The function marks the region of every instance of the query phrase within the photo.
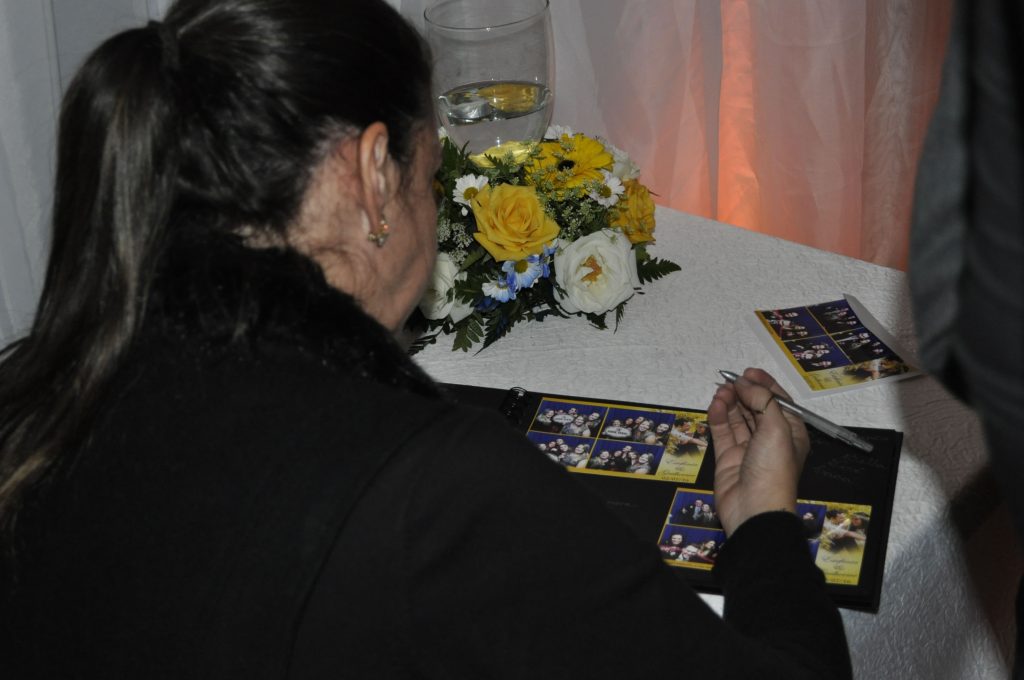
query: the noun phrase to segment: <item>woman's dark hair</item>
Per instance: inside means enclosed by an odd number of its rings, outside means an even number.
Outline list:
[[[105,387],[137,333],[144,316],[155,270],[170,238],[184,228],[236,233],[239,229],[282,235],[295,217],[313,171],[332,142],[381,120],[388,128],[389,152],[404,167],[412,160],[415,133],[430,118],[430,62],[422,39],[382,0],[178,0],[163,22],[117,34],[99,47],[86,61],[66,92],[60,118],[50,257],[42,295],[30,334],[0,352],[0,527],[10,532],[25,491],[48,477],[59,457],[74,452],[95,415]]]

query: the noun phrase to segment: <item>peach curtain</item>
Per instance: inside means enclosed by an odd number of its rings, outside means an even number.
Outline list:
[[[888,266],[905,268],[914,173],[927,122],[937,97],[941,64],[951,15],[951,0],[551,0],[557,58],[555,122],[605,137],[634,156],[660,204]],[[418,21],[427,0],[400,0],[403,13]]]

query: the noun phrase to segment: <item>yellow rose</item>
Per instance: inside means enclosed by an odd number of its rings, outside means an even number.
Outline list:
[[[625,190],[618,203],[617,208],[611,220],[611,226],[620,228],[633,244],[654,241],[655,218],[654,216],[655,206],[648,189],[634,179],[624,182]]]
[[[545,245],[551,242],[558,236],[559,227],[544,211],[533,187],[502,184],[495,187],[486,186],[472,199],[472,208],[477,224],[477,231],[473,236],[497,261],[520,260],[530,255],[541,253]]]
[[[534,184],[547,180],[557,187],[576,188],[589,181],[602,181],[601,170],[611,170],[614,164],[613,155],[599,142],[580,133],[572,136],[564,135],[557,141],[546,141],[538,145],[538,152],[527,165],[527,176]]]

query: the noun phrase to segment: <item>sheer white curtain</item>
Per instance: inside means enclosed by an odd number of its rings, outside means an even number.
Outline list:
[[[5,344],[28,326],[42,281],[44,265],[44,236],[52,187],[53,133],[59,96],[59,83],[51,8],[48,3],[4,0],[0,4],[0,344]]]
[[[891,266],[905,265],[910,203],[915,166],[926,123],[937,95],[939,70],[950,17],[950,0],[551,0],[557,55],[556,122],[605,136],[635,157],[661,204]],[[125,24],[161,14],[169,0],[0,0],[0,344],[27,328],[42,281],[52,176],[53,138],[61,84],[87,50]],[[387,0],[420,25],[427,0]]]
[[[0,347],[21,334],[29,327],[44,275],[49,213],[52,191],[55,131],[61,93],[86,54],[112,33],[162,15],[171,0],[0,0]]]
[[[604,135],[636,159],[660,204],[897,268],[906,264],[912,182],[926,125],[937,96],[941,62],[950,20],[950,0],[551,0],[557,67],[555,122],[586,132]],[[420,25],[422,10],[436,0],[391,0]]]

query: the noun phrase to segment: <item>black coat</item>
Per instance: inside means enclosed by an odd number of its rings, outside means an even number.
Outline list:
[[[777,512],[752,519],[731,537],[717,562],[729,600],[724,624],[662,563],[654,539],[637,538],[593,496],[495,416],[454,405],[349,298],[327,287],[317,269],[295,255],[246,249],[236,244],[203,242],[170,251],[153,292],[143,334],[129,354],[83,447],[22,516],[15,582],[0,604],[4,677],[164,678],[667,677],[685,666],[704,677],[785,677],[842,677],[849,673],[841,622],[825,594],[795,517]]]

